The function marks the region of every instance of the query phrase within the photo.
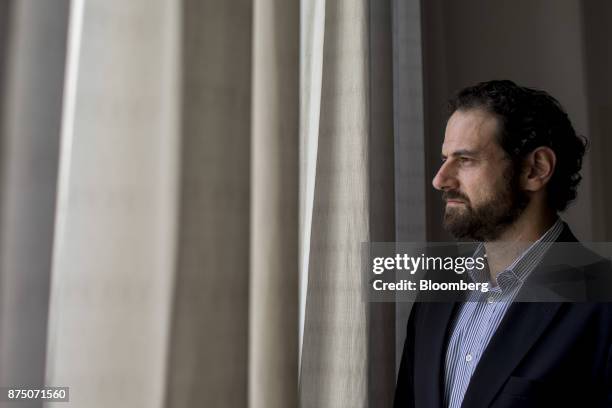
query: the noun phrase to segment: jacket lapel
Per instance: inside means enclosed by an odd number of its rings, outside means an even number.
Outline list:
[[[423,309],[423,313],[416,329],[418,334],[415,346],[415,407],[437,408],[442,407],[443,384],[444,378],[443,372],[447,335],[456,303],[449,302],[429,303]]]

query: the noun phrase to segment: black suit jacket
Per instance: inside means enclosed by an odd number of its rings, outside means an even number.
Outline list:
[[[472,377],[463,401],[462,408],[553,407],[612,407],[612,303],[576,302],[559,301],[542,303],[517,302],[511,305],[483,354]],[[408,322],[407,333],[397,383],[394,407],[443,408],[444,363],[450,323],[460,304],[456,302],[441,303],[415,303]],[[588,260],[580,264],[589,266],[579,268],[566,266],[573,260],[563,258],[563,254],[550,252],[532,274],[517,297],[533,291],[561,300],[589,298],[608,283],[612,274],[609,262],[584,249],[573,250],[571,256]],[[557,242],[578,242],[566,224]],[[541,276],[550,278],[542,285]],[[547,270],[544,265],[556,265]]]

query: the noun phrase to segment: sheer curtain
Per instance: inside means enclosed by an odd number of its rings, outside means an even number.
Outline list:
[[[368,149],[369,118],[368,71],[367,1],[326,1],[323,46],[320,115],[317,137],[316,171],[310,230],[307,292],[300,383],[300,402],[303,407],[365,406],[367,395],[367,308],[360,296],[360,242],[369,240]]]
[[[76,0],[53,3],[22,0],[9,2],[0,51],[7,56],[2,71],[1,269],[0,349],[2,385],[70,386],[70,407],[293,407],[322,407],[387,405],[393,388],[393,308],[368,304],[361,296],[360,244],[369,240],[394,240],[394,152],[390,3],[361,0],[319,0],[302,4],[311,17],[301,41],[307,56],[300,60],[300,3],[296,0],[132,0]],[[304,306],[300,325],[298,286],[301,268]]]
[[[390,406],[394,381],[394,306],[372,304],[362,297],[361,243],[371,241],[394,241],[394,154],[390,2],[372,2],[365,0],[316,1],[304,10],[304,32],[311,37],[303,39],[304,54],[302,81],[302,146],[306,146],[306,154],[302,157],[305,169],[302,194],[305,200],[302,229],[303,275],[307,275],[300,381],[300,402],[303,407],[347,407]]]

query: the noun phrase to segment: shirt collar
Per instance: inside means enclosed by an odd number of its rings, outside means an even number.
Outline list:
[[[497,279],[499,287],[502,292],[521,286],[525,280],[541,260],[546,252],[550,247],[559,237],[564,227],[564,224],[559,217],[556,222],[535,242],[514,260],[512,264],[498,275]],[[474,268],[467,272],[474,282],[490,282],[489,266],[485,262],[485,268],[481,270]],[[483,243],[480,243],[474,253],[473,258],[486,257],[486,251]]]

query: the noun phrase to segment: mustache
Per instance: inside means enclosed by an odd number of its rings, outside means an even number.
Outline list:
[[[449,200],[461,200],[467,202],[465,203],[469,203],[469,200],[467,196],[462,193],[458,191],[444,191],[442,194],[442,198],[445,203]]]

